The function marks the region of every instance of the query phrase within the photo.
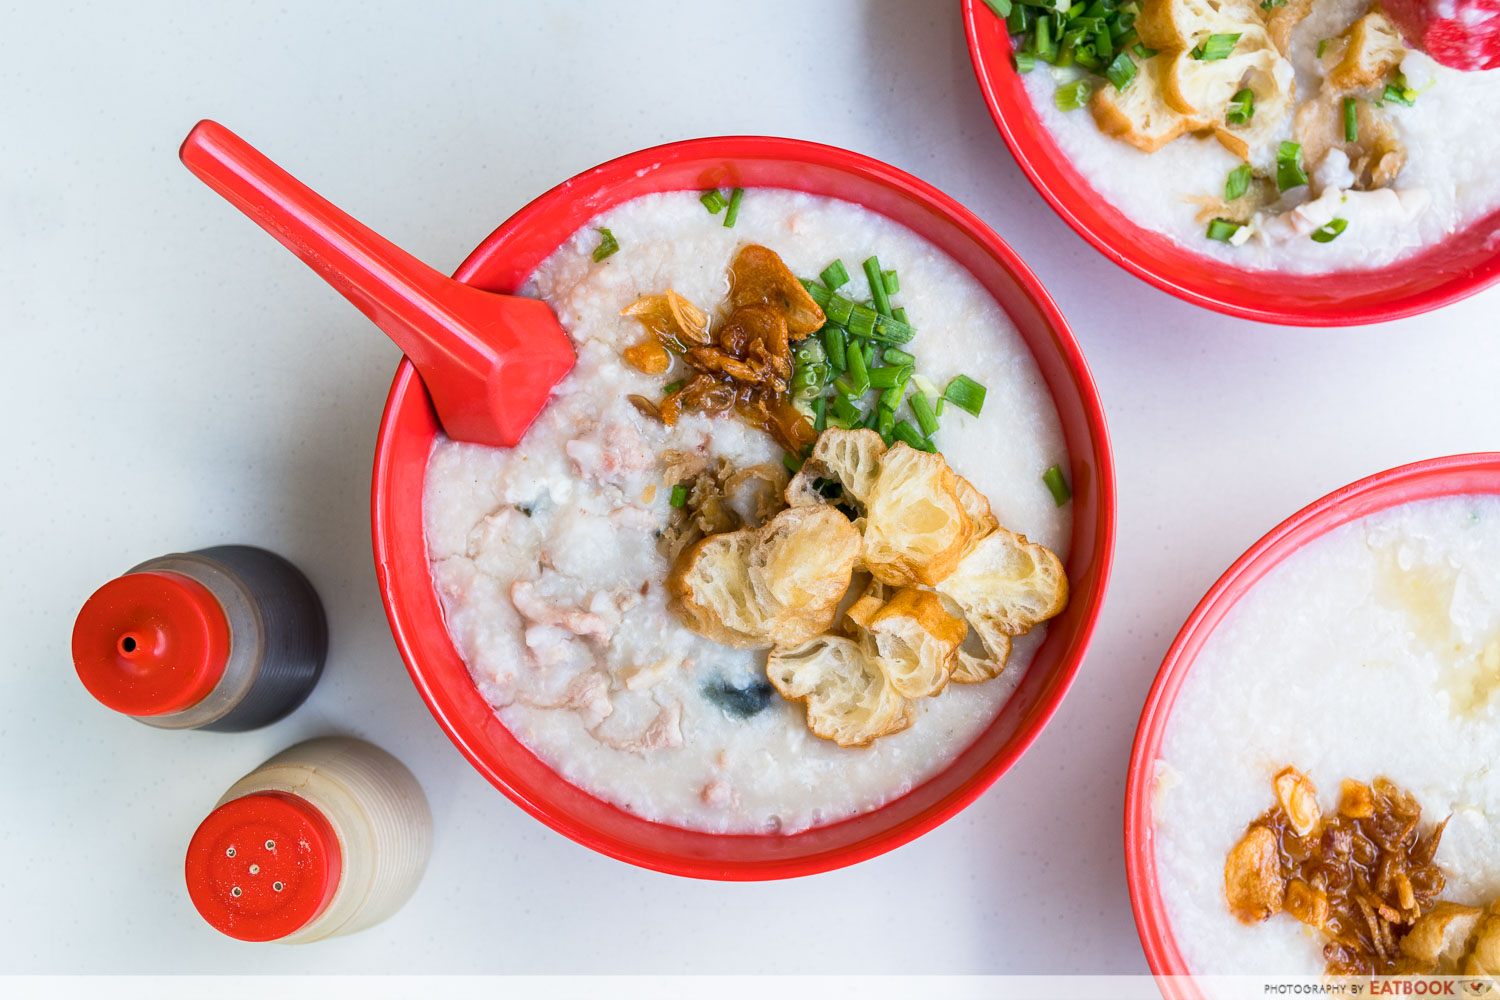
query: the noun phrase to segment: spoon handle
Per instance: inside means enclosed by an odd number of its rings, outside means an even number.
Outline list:
[[[181,146],[180,159],[189,170],[293,252],[386,333],[421,369],[425,363],[454,363],[467,368],[482,368],[491,353],[466,330],[466,320],[452,309],[456,282],[389,242],[311,190],[227,128],[209,119],[196,124]]]

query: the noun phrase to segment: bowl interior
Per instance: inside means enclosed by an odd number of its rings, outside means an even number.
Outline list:
[[[855,153],[793,140],[747,137],[687,141],[631,154],[580,175],[537,199],[496,230],[461,266],[455,277],[485,289],[514,293],[540,262],[599,212],[645,193],[730,186],[790,188],[854,201],[906,225],[966,266],[1005,309],[1036,358],[1059,412],[1070,457],[1075,509],[1069,565],[1073,599],[1065,614],[1056,619],[1025,678],[993,724],[943,773],[875,812],[794,835],[716,835],[670,827],[633,816],[568,784],[511,735],[478,692],[445,629],[442,610],[429,573],[422,519],[423,474],[439,427],[425,389],[409,363],[403,361],[388,397],[375,462],[372,517],[378,578],[397,645],[420,692],[444,730],[476,768],[518,804],[561,833],[606,854],[653,869],[706,878],[757,879],[802,875],[850,864],[893,848],[943,821],[976,797],[1021,754],[1056,708],[1079,667],[1105,591],[1113,544],[1115,502],[1111,458],[1102,411],[1090,374],[1067,325],[1028,269],[998,237],[957,203],[909,175]]]
[[[1158,886],[1152,808],[1155,764],[1175,700],[1187,675],[1215,628],[1253,586],[1301,547],[1340,526],[1373,513],[1411,502],[1458,495],[1500,493],[1500,453],[1481,453],[1433,459],[1382,472],[1325,496],[1296,514],[1264,536],[1227,570],[1195,608],[1165,656],[1143,710],[1129,764],[1125,810],[1125,856],[1132,907],[1149,966],[1159,976],[1185,976],[1189,974],[1172,932]],[[1174,987],[1186,991],[1185,980]]]
[[[1065,222],[1112,261],[1162,289],[1185,300],[1232,315],[1268,322],[1316,326],[1350,325],[1395,319],[1434,309],[1469,295],[1500,279],[1500,209],[1440,243],[1382,268],[1309,275],[1237,269],[1191,252],[1161,234],[1138,226],[1099,195],[1063,154],[1036,113],[1019,74],[1012,65],[1010,40],[1003,23],[979,0],[964,0],[966,30],[976,75],[987,106],[1011,152],[1032,183]],[[1268,279],[1274,278],[1274,294],[1267,294]]]

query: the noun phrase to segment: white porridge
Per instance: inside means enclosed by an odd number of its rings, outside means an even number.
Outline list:
[[[1272,776],[1290,764],[1314,782],[1324,815],[1338,808],[1341,780],[1388,778],[1420,803],[1424,828],[1450,817],[1435,857],[1447,881],[1441,899],[1481,907],[1500,895],[1500,772],[1492,769],[1500,749],[1500,645],[1500,497],[1471,496],[1414,503],[1368,516],[1331,532],[1288,559],[1255,586],[1214,630],[1184,681],[1165,731],[1156,772],[1154,807],[1156,866],[1172,932],[1189,968],[1197,974],[1318,974],[1324,971],[1323,937],[1284,912],[1256,924],[1241,924],[1226,905],[1225,860],[1252,821],[1273,804]]]
[[[1163,234],[1190,251],[1239,267],[1309,273],[1379,267],[1440,242],[1500,208],[1500,136],[1489,122],[1500,101],[1500,70],[1463,72],[1442,66],[1421,52],[1401,50],[1400,36],[1387,26],[1386,45],[1382,77],[1335,87],[1328,80],[1344,34],[1365,13],[1381,14],[1368,0],[1311,0],[1307,15],[1291,30],[1285,55],[1268,46],[1268,58],[1257,66],[1244,51],[1257,28],[1232,25],[1216,29],[1242,37],[1237,51],[1222,63],[1190,64],[1211,67],[1243,59],[1246,77],[1224,85],[1219,108],[1208,110],[1182,134],[1150,152],[1101,131],[1096,109],[1102,97],[1117,93],[1110,82],[1075,67],[1059,69],[1039,59],[1023,81],[1036,112],[1061,151],[1096,192],[1138,225]],[[1253,138],[1248,152],[1238,156],[1214,137],[1213,128],[1224,131],[1222,100],[1232,88],[1255,88],[1255,99],[1266,105],[1256,74],[1282,77],[1283,95],[1296,110],[1326,94],[1331,110],[1321,118],[1310,113],[1306,124],[1288,110],[1277,127]],[[1295,142],[1301,151],[1310,183],[1281,188],[1276,181],[1283,142]],[[1091,82],[1091,105],[1059,111],[1058,91],[1085,79]],[[1384,172],[1368,167],[1360,174],[1360,150],[1382,140],[1395,151]],[[1244,167],[1255,178],[1247,193],[1226,201],[1232,171]],[[1292,10],[1300,0],[1261,5],[1245,0],[1253,20]],[[1123,94],[1157,80],[1134,51],[1125,52],[1139,69]],[[1356,118],[1346,136],[1342,101]],[[1233,0],[1204,0],[1196,6],[1230,7]],[[1146,7],[1193,0],[1142,0]],[[1176,113],[1158,101],[1157,115]],[[1390,100],[1387,81],[1400,96]]]
[[[696,191],[645,196],[604,213],[540,265],[524,292],[549,302],[574,341],[579,361],[518,447],[506,450],[439,440],[431,456],[424,492],[428,551],[450,634],[484,695],[514,734],[569,781],[640,816],[688,828],[726,832],[794,831],[861,813],[899,796],[942,768],[991,722],[1025,670],[1043,630],[1018,638],[1004,675],[987,683],[957,685],[915,704],[910,728],[865,747],[846,749],[811,734],[800,705],[783,699],[766,681],[766,650],[728,648],[692,632],[670,611],[665,583],[670,566],[657,541],[674,510],[661,455],[670,450],[722,457],[738,467],[781,464],[783,452],[770,436],[735,418],[686,413],[670,428],[640,411],[626,396],[659,399],[669,375],[646,375],[622,361],[622,352],[641,339],[642,324],[619,313],[642,296],[671,289],[708,309],[725,297],[728,263],[747,242],[769,246],[799,276],[814,277],[833,260],[878,253],[883,266],[897,271],[926,376],[939,384],[964,371],[988,385],[988,399],[979,418],[948,406],[935,441],[952,468],[988,497],[1001,524],[1066,555],[1072,506],[1058,506],[1040,479],[1043,469],[1067,462],[1058,416],[1034,360],[999,306],[963,268],[902,226],[847,202],[758,187],[745,192],[734,229],[706,213]],[[620,250],[599,263],[592,257],[601,236],[592,226],[611,231]],[[843,292],[858,299],[869,293],[863,274],[855,273]]]

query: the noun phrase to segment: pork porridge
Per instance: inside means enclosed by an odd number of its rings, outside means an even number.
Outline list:
[[[548,302],[571,337],[579,360],[519,446],[506,450],[438,439],[425,476],[424,519],[431,569],[453,643],[500,719],[529,748],[570,782],[643,818],[692,829],[733,833],[797,831],[880,807],[942,769],[992,721],[1026,669],[1050,618],[1064,608],[1071,509],[1060,420],[1036,364],[1001,308],[965,269],[904,227],[850,203],[777,189],[650,194],[602,213],[540,265],[523,292]]]
[[[1174,938],[1190,970],[1200,974],[1442,974],[1490,976],[1500,970],[1500,837],[1495,820],[1500,817],[1500,647],[1500,497],[1477,495],[1418,502],[1373,514],[1332,531],[1285,560],[1248,592],[1210,635],[1181,688],[1166,727],[1156,768],[1153,804],[1156,867]]]
[[[1380,267],[1441,241],[1500,209],[1500,136],[1488,121],[1500,101],[1500,70],[1454,70],[1407,46],[1401,30],[1376,0],[1085,0],[1063,9],[1017,0],[1008,21],[1033,107],[1062,152],[1094,190],[1133,221],[1207,257],[1239,267],[1309,273]]]

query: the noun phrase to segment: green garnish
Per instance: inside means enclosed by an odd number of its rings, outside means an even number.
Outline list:
[[[1316,51],[1316,55],[1318,59],[1321,59],[1324,55],[1328,46],[1330,39],[1325,38],[1320,40]]]
[[[1357,99],[1352,97],[1344,97],[1342,109],[1345,141],[1352,143],[1358,141],[1358,130]]]
[[[835,416],[842,420],[849,422],[855,422],[862,419],[851,395],[841,393],[833,397],[832,408]]]
[[[700,200],[710,214],[717,214],[725,208],[727,203],[720,192],[716,189],[712,189],[704,192],[700,196]]]
[[[923,435],[930,438],[939,428],[939,422],[924,392],[917,391],[909,399],[909,406],[918,423]]]
[[[1219,61],[1228,57],[1233,51],[1243,33],[1233,34],[1213,34],[1208,37],[1190,52],[1191,57],[1200,61]]]
[[[895,423],[893,429],[893,437],[916,449],[930,453],[936,450],[932,443],[924,438],[910,422],[903,419]]]
[[[984,3],[994,12],[996,16],[1003,19],[1009,16],[1012,10],[1012,0],[984,0]]]
[[[1320,243],[1327,243],[1331,242],[1344,232],[1348,224],[1346,219],[1339,217],[1335,217],[1328,223],[1311,233],[1311,240]]]
[[[1080,109],[1086,105],[1092,93],[1092,85],[1088,79],[1080,79],[1072,83],[1060,86],[1056,90],[1054,96],[1055,104],[1058,109],[1064,111],[1070,111]]]
[[[1302,165],[1302,148],[1300,144],[1287,141],[1282,141],[1277,156],[1277,180],[1278,190],[1283,192],[1308,183],[1308,177]]]
[[[828,289],[835,290],[841,287],[849,281],[849,275],[841,259],[836,259],[821,272],[820,279]]]
[[[1254,92],[1249,88],[1244,88],[1234,94],[1226,108],[1225,120],[1228,124],[1239,125],[1246,124],[1252,120],[1254,113]]]
[[[1013,60],[1015,67],[1018,72],[1023,74],[1031,72],[1035,68],[1036,62],[1036,57],[1034,53],[1024,52],[1013,52]]]
[[[856,336],[868,337],[873,333],[878,314],[875,309],[863,304],[855,304],[852,308],[847,326],[850,333]]]
[[[892,432],[896,421],[894,414],[891,410],[882,407],[877,411],[875,428],[888,447],[893,441]]]
[[[595,231],[601,234],[600,242],[594,250],[592,255],[594,262],[601,262],[621,249],[615,237],[609,229],[596,227]]]
[[[813,425],[816,432],[820,433],[827,428],[827,414],[828,398],[825,396],[819,396],[813,401],[812,406],[814,417]]]
[[[1270,11],[1276,8],[1285,6],[1288,0],[1261,0],[1260,6],[1263,10]]]
[[[674,508],[681,508],[685,506],[688,494],[688,486],[681,484],[673,486],[670,497],[670,505]]]
[[[851,345],[851,349],[846,351],[846,358],[848,365],[848,381],[853,395],[861,395],[870,388],[870,376],[862,348],[858,345]]]
[[[1105,74],[1117,91],[1123,91],[1137,75],[1138,69],[1135,63],[1127,52],[1121,51],[1113,60],[1106,69]]]
[[[898,293],[900,289],[899,280],[897,273],[894,269],[891,269],[882,271],[882,280],[885,290],[888,295],[893,295]]]
[[[893,309],[893,319],[900,324],[909,328],[910,324],[904,307],[897,307]]]
[[[872,255],[863,262],[863,268],[869,284],[875,310],[879,315],[889,317],[892,313],[888,292],[885,286],[884,276],[879,264],[878,257]]]
[[[1216,218],[1208,224],[1206,235],[1209,239],[1227,243],[1231,242],[1231,238],[1242,228],[1242,224],[1222,218]]]
[[[1157,50],[1148,48],[1142,43],[1136,43],[1131,49],[1137,56],[1143,60],[1147,60],[1153,57],[1157,54]]]
[[[1064,505],[1070,500],[1072,495],[1071,490],[1063,475],[1059,465],[1055,465],[1046,470],[1042,477],[1045,484],[1053,496],[1056,506],[1060,507]]]
[[[732,191],[728,201],[726,214],[722,225],[727,228],[733,228],[737,220],[740,203],[744,193],[744,189],[736,186]]]
[[[663,394],[669,395],[678,391],[684,386],[686,380],[677,380],[666,384],[663,388]]]
[[[908,379],[914,369],[909,366],[890,365],[869,370],[868,375],[870,387],[881,389],[891,388],[903,381],[901,373],[906,370]]]
[[[907,352],[894,347],[887,347],[882,353],[882,358],[887,364],[902,365],[914,365],[915,361],[915,356]]]
[[[1228,175],[1225,186],[1224,197],[1225,202],[1233,202],[1247,193],[1252,177],[1252,167],[1248,164],[1241,164],[1232,170]]]
[[[957,406],[975,416],[980,414],[987,392],[986,387],[966,375],[960,374],[950,381],[944,391],[943,397]]]
[[[833,369],[841,373],[847,370],[846,350],[846,336],[843,330],[836,326],[828,325],[823,329],[823,342],[826,354]]]
[[[1382,97],[1383,102],[1393,103],[1408,107],[1413,106],[1418,93],[1409,87],[1403,74],[1398,73],[1384,89]]]

